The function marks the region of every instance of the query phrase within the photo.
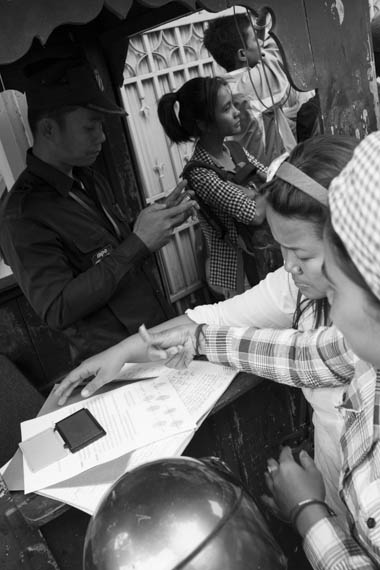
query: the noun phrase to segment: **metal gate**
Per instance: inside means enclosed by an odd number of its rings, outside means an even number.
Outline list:
[[[157,102],[164,93],[177,90],[184,82],[194,77],[225,73],[215,63],[203,45],[203,35],[206,22],[221,15],[200,12],[138,35],[131,37],[125,69],[122,95],[125,107],[128,113],[128,122],[138,165],[146,202],[151,203],[168,194],[180,180],[180,174],[192,153],[193,143],[172,145],[165,135],[158,119],[157,110]],[[202,242],[198,219],[192,219],[176,229],[170,243],[160,251],[159,258],[167,294],[179,312],[196,301],[195,292],[205,289],[203,277]]]
[[[13,90],[8,90],[0,93],[0,197],[7,189],[9,190],[17,178],[25,168],[25,158],[27,149],[32,143],[32,136],[27,121],[27,108],[25,95]],[[6,265],[0,257],[0,279],[12,273],[10,267]]]

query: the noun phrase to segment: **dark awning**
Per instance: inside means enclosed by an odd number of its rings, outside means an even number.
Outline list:
[[[60,36],[75,36],[75,40],[85,44],[94,39],[100,43],[111,69],[115,83],[121,84],[127,47],[128,37],[135,33],[158,25],[191,12],[202,9],[217,12],[239,4],[256,10],[265,5],[272,9],[276,17],[276,35],[280,40],[291,79],[298,88],[305,90],[315,87],[315,73],[303,0],[209,0],[0,0],[0,70],[5,88],[22,90],[23,80],[19,70],[32,55],[51,48],[51,44],[59,44]]]
[[[138,3],[135,0],[0,0],[0,66],[15,62],[27,53],[36,37],[43,46],[53,31],[57,28],[64,25],[84,25],[96,20],[101,31],[107,30],[114,20],[116,26],[117,21],[125,20],[133,5]],[[136,30],[144,28],[144,13],[152,12],[152,8],[158,8],[169,4],[171,0],[144,0],[134,11],[134,22]],[[183,13],[195,9],[195,0],[180,0]],[[174,7],[173,13],[175,18],[178,9]],[[171,19],[167,11],[167,19]],[[158,15],[157,24],[160,20]],[[214,4],[221,4],[219,1]],[[137,17],[140,13],[141,17]]]

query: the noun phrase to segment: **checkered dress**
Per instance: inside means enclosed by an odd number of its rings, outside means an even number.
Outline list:
[[[292,330],[277,331],[269,329],[260,330],[208,326],[204,328],[205,340],[205,353],[210,361],[224,364],[274,380],[278,382],[301,387],[318,387],[348,383],[345,400],[339,409],[346,423],[341,440],[343,463],[340,481],[340,495],[349,512],[351,533],[345,532],[334,518],[325,517],[310,528],[304,540],[304,549],[314,569],[319,570],[366,570],[380,568],[380,372],[357,358],[347,347],[342,336],[335,327],[321,328],[316,331],[303,333]]]
[[[210,259],[210,273],[209,280],[211,285],[233,290],[237,289],[237,252],[235,248],[238,236],[234,220],[246,224],[251,224],[255,217],[256,206],[254,201],[248,198],[244,192],[231,182],[222,180],[217,173],[205,168],[193,168],[187,175],[189,186],[212,210],[228,231],[228,241],[220,238],[215,230],[206,220],[200,212],[199,215],[200,224],[206,240]],[[201,145],[197,143],[191,160],[202,161],[215,167],[215,163],[209,154]],[[266,168],[245,150],[249,162],[256,165],[259,171],[266,172]]]

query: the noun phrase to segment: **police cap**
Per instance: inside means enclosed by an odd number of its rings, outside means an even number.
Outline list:
[[[30,64],[25,70],[26,82],[26,97],[29,108],[37,111],[57,108],[65,106],[81,106],[110,114],[124,115],[128,113],[106,97],[102,80],[97,69],[92,67],[89,62],[82,58],[48,58]]]

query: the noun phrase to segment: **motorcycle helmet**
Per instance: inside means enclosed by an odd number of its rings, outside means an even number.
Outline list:
[[[142,465],[122,476],[103,499],[91,520],[86,535],[84,549],[84,570],[278,570],[287,568],[285,556],[271,534],[264,519],[252,497],[238,484],[231,472],[215,460],[199,460],[183,457],[155,461]]]

